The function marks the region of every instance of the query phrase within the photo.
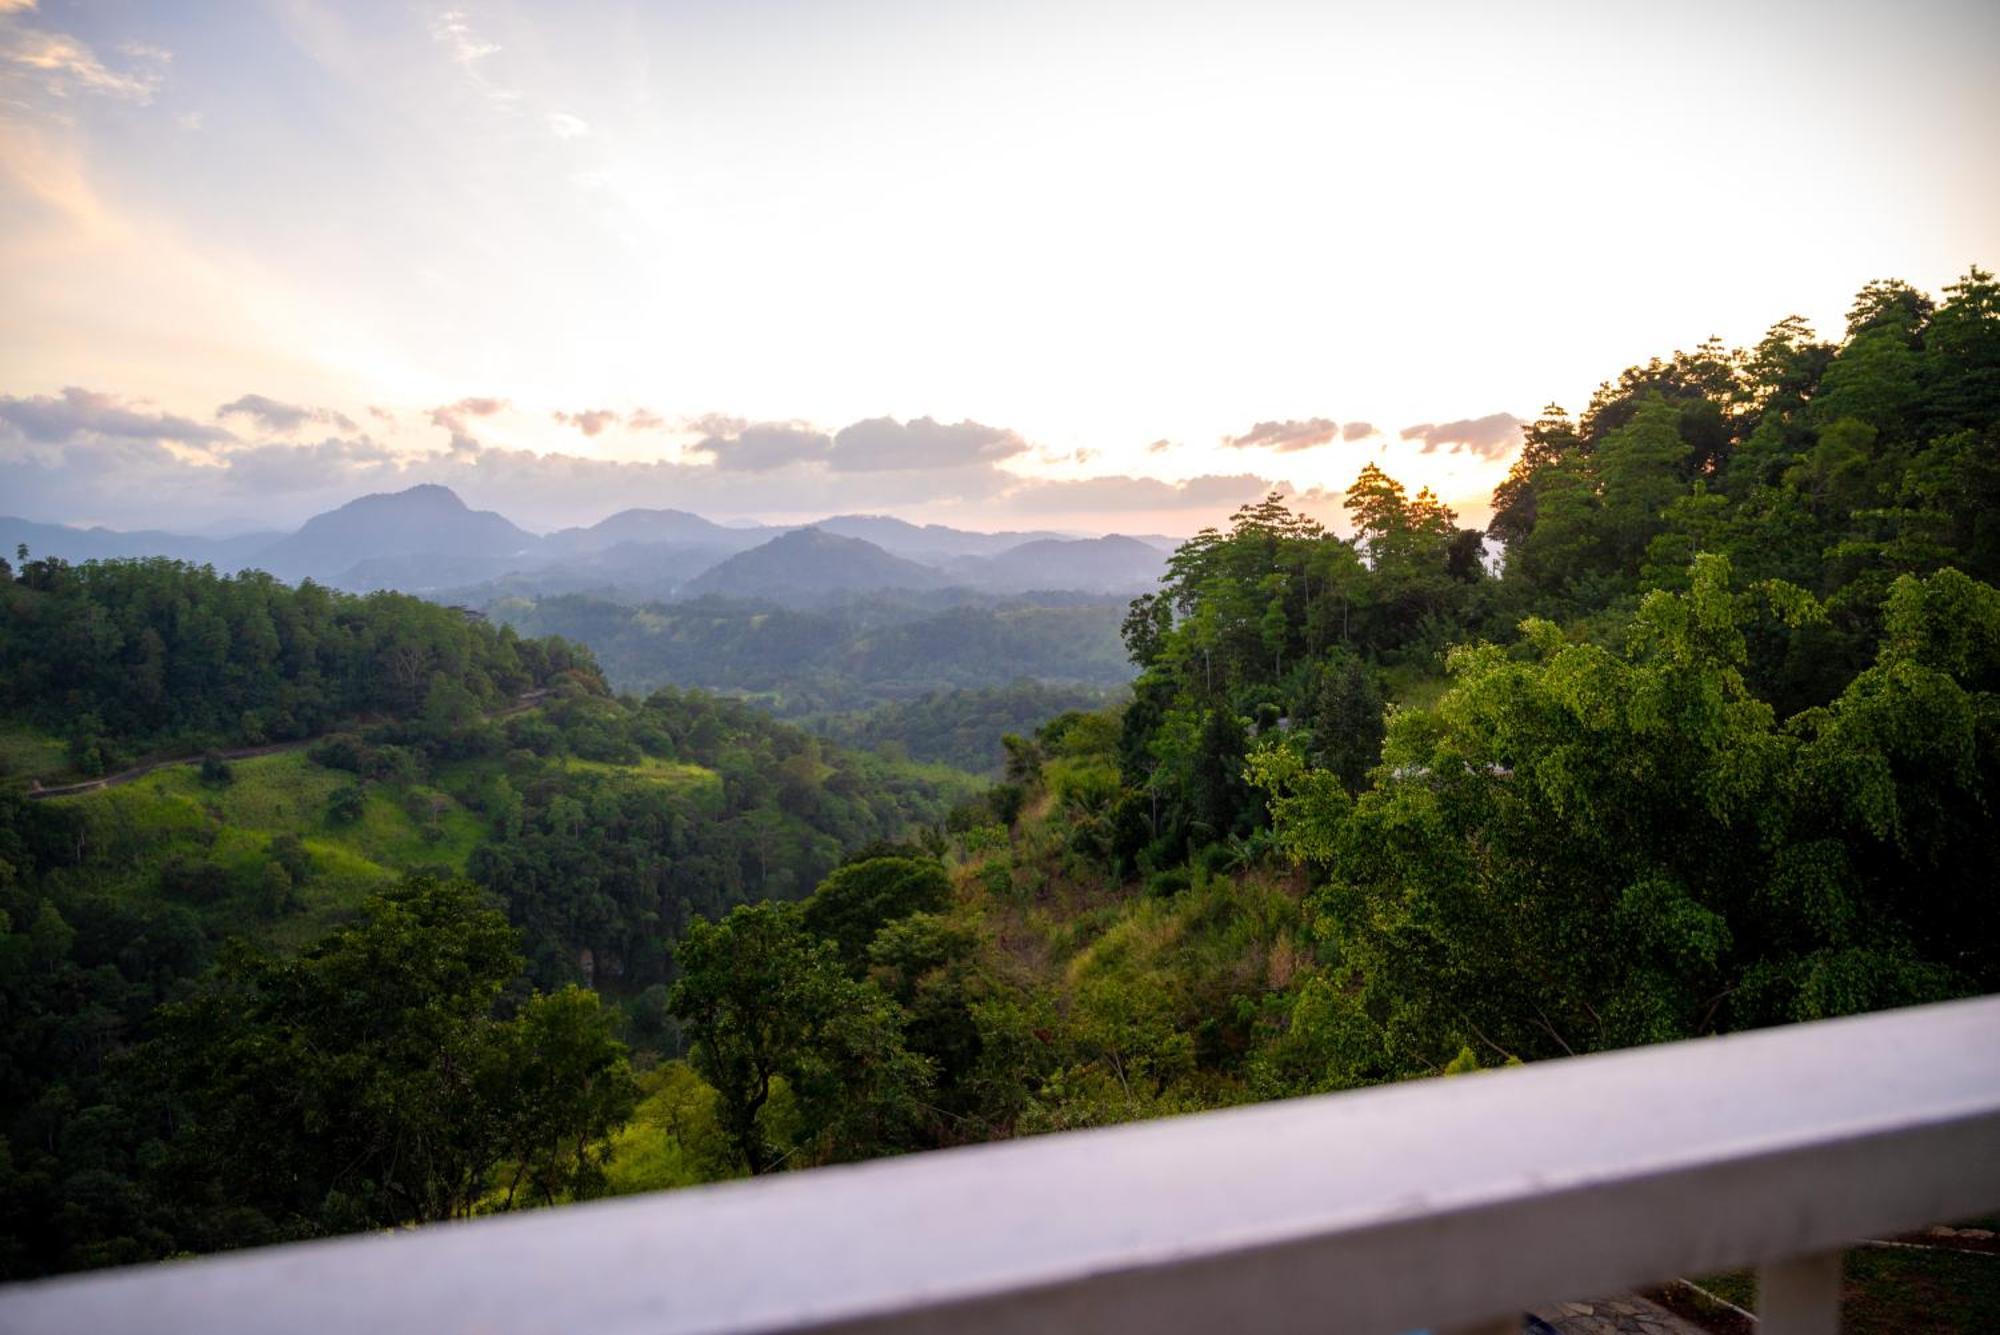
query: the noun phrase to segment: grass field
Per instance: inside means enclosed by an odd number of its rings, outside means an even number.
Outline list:
[[[570,758],[561,760],[562,767],[571,772],[614,774],[658,784],[678,793],[683,793],[719,803],[722,795],[720,775],[700,765],[646,756],[637,765],[624,765]]]
[[[282,946],[295,946],[314,938],[353,910],[365,897],[422,868],[460,875],[489,829],[478,811],[503,772],[497,761],[468,761],[443,767],[428,783],[369,783],[359,818],[339,823],[327,814],[333,793],[355,782],[351,774],[313,764],[302,750],[231,762],[232,783],[206,784],[195,764],[164,767],[124,785],[53,800],[85,812],[89,839],[98,853],[96,886],[114,894],[185,902],[213,926]],[[721,805],[721,776],[701,766],[649,757],[633,767],[567,758],[563,768],[663,785],[705,807]],[[282,912],[273,912],[259,900],[258,885],[273,857],[273,840],[284,834],[298,835],[313,867]],[[177,861],[203,870],[174,889],[165,874]]]
[[[274,837],[296,832],[311,858],[313,872],[296,890],[296,908],[267,923],[254,923],[257,914],[238,889],[226,888],[205,908],[279,944],[311,938],[354,907],[368,893],[390,886],[412,869],[430,866],[461,873],[485,829],[480,818],[437,788],[420,785],[369,785],[360,818],[345,824],[330,820],[326,811],[331,794],[352,782],[351,775],[312,764],[299,752],[233,762],[234,783],[205,785],[196,766],[166,767],[126,785],[62,799],[86,812],[90,837],[121,871],[103,881],[104,888],[140,896],[161,896],[160,871],[172,858],[199,860],[221,869],[224,887],[250,886],[269,860]]]

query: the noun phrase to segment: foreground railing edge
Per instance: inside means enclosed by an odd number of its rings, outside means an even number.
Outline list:
[[[2000,1206],[2000,997],[1524,1067],[1451,1082],[1419,1082],[1366,1093],[1183,1118],[419,1231],[391,1239],[344,1239],[0,1288],[0,1329],[27,1331],[261,1329],[282,1314],[289,1329],[474,1330],[588,1329],[599,1335],[653,1331],[780,1328],[865,1331],[1087,1329],[1396,1330],[1427,1322],[1462,1324],[1558,1298],[1726,1267],[1781,1264],[1774,1275],[1808,1278],[1798,1329],[1813,1329],[1826,1308],[1825,1252],[1868,1231],[1906,1228]],[[894,1210],[950,1206],[925,1197],[923,1179],[1003,1190],[1034,1163],[1071,1172],[1075,1183],[1149,1190],[1147,1154],[1164,1146],[1225,1155],[1235,1140],[1282,1126],[1310,1152],[1316,1123],[1333,1133],[1379,1122],[1390,1149],[1423,1168],[1426,1141],[1384,1118],[1427,1106],[1460,1137],[1488,1137],[1459,1156],[1475,1168],[1509,1143],[1477,1120],[1481,1107],[1518,1117],[1531,1089],[1601,1096],[1607,1116],[1645,1116],[1644,1102],[1619,1100],[1637,1084],[1668,1089],[1704,1070],[1738,1084],[1764,1070],[1774,1084],[1763,1101],[1737,1087],[1709,1093],[1735,1115],[1797,1107],[1811,1125],[1791,1142],[1767,1129],[1734,1145],[1688,1110],[1663,1109],[1657,1135],[1686,1137],[1691,1162],[1634,1153],[1621,1169],[1560,1181],[1560,1144],[1523,1160],[1549,1181],[1515,1183],[1496,1170],[1492,1198],[1453,1198],[1444,1173],[1410,1179],[1437,1198],[1392,1210],[1387,1192],[1373,1215],[1310,1214],[1312,1195],[1273,1191],[1274,1221],[1259,1236],[1255,1210],[1216,1196],[1215,1236],[1203,1238],[1209,1216],[1147,1233],[1143,1208],[1110,1221],[1132,1231],[1125,1250],[1075,1229],[1101,1251],[1070,1258],[1024,1246],[1020,1268],[981,1262],[958,1275],[889,1264],[836,1230],[870,1232],[884,1246],[922,1247],[930,1235]],[[731,1254],[704,1230],[771,1242],[781,1264],[764,1284],[717,1266]],[[1648,1127],[1616,1129],[1606,1152],[1647,1147]],[[1019,1228],[1037,1226],[1034,1199],[1005,1202]],[[1570,1135],[1591,1130],[1593,1109],[1562,1109]],[[961,1203],[972,1230],[992,1203]],[[484,1287],[488,1300],[451,1301],[451,1291]],[[1241,1185],[1244,1195],[1272,1188],[1267,1175]],[[1077,1209],[1056,1188],[1047,1210]],[[1910,1085],[1901,1104],[1883,1080]],[[1875,1068],[1841,1071],[1853,1054]],[[1441,1160],[1466,1147],[1438,1145]],[[1003,1252],[1011,1235],[989,1230]]]

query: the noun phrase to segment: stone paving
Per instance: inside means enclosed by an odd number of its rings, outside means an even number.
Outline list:
[[[1564,1302],[1538,1310],[1533,1314],[1563,1335],[1706,1335],[1700,1328],[1636,1294],[1585,1302]]]

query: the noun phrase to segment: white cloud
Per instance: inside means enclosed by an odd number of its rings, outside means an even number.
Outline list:
[[[825,433],[800,423],[766,423],[744,424],[734,421],[713,423],[735,429],[709,433],[691,447],[692,452],[707,455],[717,469],[747,472],[765,472],[793,465],[824,460],[832,442]]]
[[[1227,516],[1287,480],[1283,470],[1239,469],[1218,461],[1245,458],[1157,441],[1125,455],[1084,444],[1047,450],[1012,430],[971,421],[864,419],[833,433],[808,421],[756,421],[723,413],[674,418],[643,408],[584,407],[555,411],[475,394],[416,411],[373,405],[351,417],[333,409],[245,393],[213,410],[216,421],[177,414],[137,397],[73,386],[57,393],[0,398],[0,510],[56,522],[99,522],[122,528],[195,528],[253,513],[270,526],[288,525],[366,493],[436,481],[533,529],[590,522],[633,505],[679,508],[716,516],[802,521],[840,513],[884,513],[969,527],[1056,526],[1082,531],[1185,532]],[[1507,413],[1410,428],[1409,444],[1389,443],[1417,478],[1389,465],[1413,489],[1453,451],[1491,465],[1519,434]],[[1339,522],[1341,487],[1294,475],[1302,502],[1328,522]],[[1453,487],[1448,477],[1441,491],[1466,514],[1476,513],[1485,485]],[[572,429],[594,441],[611,438],[622,448],[546,449]],[[1178,481],[1148,475],[1156,458],[1167,471],[1197,474]],[[1104,472],[1051,478],[1035,460],[1045,455],[1064,473]],[[1345,450],[1273,456],[1319,460]],[[504,438],[481,441],[491,424]]]
[[[77,95],[97,95],[144,104],[150,102],[164,79],[164,67],[172,53],[152,47],[128,47],[125,53],[135,66],[118,70],[105,65],[87,44],[65,33],[10,25],[0,29],[0,74],[11,81],[31,84],[48,97],[62,99]]]
[[[587,136],[591,130],[588,122],[578,116],[564,112],[552,112],[547,114],[546,121],[550,131],[557,139],[569,139]]]
[[[335,410],[284,403],[259,394],[245,394],[232,402],[219,406],[214,414],[218,420],[234,415],[247,417],[265,430],[287,435],[309,422],[333,426],[352,433],[358,429],[353,420]]]
[[[506,399],[483,396],[465,397],[452,404],[435,407],[428,412],[431,423],[450,432],[450,447],[455,452],[476,452],[482,448],[480,442],[471,435],[467,419],[489,417],[507,408],[509,404]]]
[[[479,38],[473,30],[466,11],[453,9],[442,12],[433,20],[430,30],[433,38],[446,48],[450,59],[468,69],[487,57],[500,51],[502,47]]]
[[[1281,453],[1295,452],[1330,443],[1340,437],[1340,423],[1324,418],[1314,418],[1309,420],[1261,421],[1243,434],[1225,438],[1223,443],[1234,448],[1267,447]]]
[[[154,441],[171,441],[192,446],[234,440],[228,431],[169,414],[145,411],[141,405],[126,402],[115,396],[74,386],[63,389],[60,396],[37,395],[30,397],[0,396],[0,418],[33,442],[62,445],[87,436]]]
[[[552,414],[553,419],[559,423],[576,427],[585,437],[596,437],[607,427],[620,421],[620,414],[613,410],[595,409],[572,413],[557,411]]]
[[[1446,447],[1451,453],[1467,452],[1486,459],[1497,459],[1511,451],[1520,441],[1522,420],[1509,413],[1501,412],[1474,419],[1464,419],[1441,424],[1423,423],[1404,428],[1399,435],[1405,441],[1422,440],[1422,453],[1429,454]]]
[[[947,425],[924,416],[904,423],[888,417],[863,420],[844,428],[834,436],[831,466],[838,471],[864,471],[956,468],[974,464],[991,463],[1027,452],[1029,446],[1015,432],[970,421]]]

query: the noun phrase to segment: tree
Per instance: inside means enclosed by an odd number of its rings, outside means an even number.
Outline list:
[[[1365,464],[1346,494],[1345,506],[1357,538],[1363,545],[1373,563],[1379,563],[1393,542],[1411,527],[1410,507],[1403,486],[1370,461]]]
[[[1510,546],[1522,539],[1534,528],[1537,517],[1535,477],[1542,470],[1560,463],[1580,448],[1580,441],[1568,412],[1553,402],[1543,409],[1539,419],[1523,428],[1523,444],[1505,479],[1496,487],[1493,497],[1493,518],[1486,532]]]
[[[165,1008],[147,1061],[180,1113],[179,1172],[194,1171],[286,1234],[387,1226],[469,1215],[504,1144],[500,1134],[509,1101],[504,1032],[489,1016],[502,987],[520,968],[513,932],[468,883],[420,880],[370,902],[360,923],[337,930],[292,960],[273,959],[234,946],[194,998]]]
[[[950,903],[951,883],[943,865],[932,859],[889,855],[851,862],[831,872],[804,904],[799,921],[806,930],[829,940],[848,969],[858,974],[865,964],[870,944],[885,925],[917,912],[936,913]]]
[[[1227,709],[1210,710],[1197,742],[1191,816],[1204,842],[1219,842],[1238,831],[1239,825],[1254,817],[1255,805],[1242,775],[1248,742],[1242,723]]]
[[[514,1165],[505,1196],[511,1207],[522,1184],[530,1184],[544,1205],[565,1197],[575,1200],[602,1194],[609,1135],[630,1118],[639,1092],[625,1057],[625,1046],[614,1037],[615,1011],[602,1005],[596,993],[571,985],[551,994],[533,996],[508,1028],[507,1080],[510,1106],[503,1133]]]
[[[1976,813],[2000,766],[1975,740],[2000,667],[2000,595],[1952,572],[1896,584],[1882,657],[1826,709],[1808,711],[1785,728],[1745,684],[1746,628],[1765,608],[1798,626],[1824,615],[1813,599],[1783,585],[1736,592],[1727,560],[1705,555],[1694,564],[1686,593],[1651,592],[1628,622],[1622,651],[1571,641],[1546,622],[1522,626],[1529,657],[1479,645],[1453,651],[1451,688],[1434,713],[1397,714],[1384,749],[1385,779],[1355,800],[1276,750],[1260,753],[1255,772],[1273,796],[1279,838],[1297,855],[1327,868],[1321,904],[1347,985],[1376,1031],[1358,1050],[1382,1051],[1400,1074],[1439,1068],[1468,1044],[1489,1060],[1546,1056],[1929,999],[1991,987],[2000,974],[1991,896],[1974,889]]]
[[[1872,280],[1855,297],[1847,317],[1847,335],[1854,340],[1873,329],[1889,329],[1906,340],[1914,338],[1934,311],[1934,303],[1929,297],[1902,280]]]
[[[668,1002],[690,1044],[690,1062],[718,1093],[718,1118],[749,1173],[771,1172],[797,1154],[810,1161],[859,1157],[907,1145],[918,1119],[920,1097],[930,1080],[928,1063],[905,1048],[896,1010],[873,985],[849,978],[830,945],[801,929],[796,906],[768,902],[739,906],[718,923],[693,922],[675,952],[681,973]],[[782,1087],[792,1102],[791,1126],[776,1125],[769,1115],[774,1096]]]
[[[1334,773],[1350,792],[1360,791],[1368,771],[1379,761],[1384,729],[1383,703],[1360,659],[1351,653],[1340,653],[1318,665],[1317,685],[1311,698],[1312,757],[1315,763]]]
[[[348,784],[335,789],[328,799],[327,817],[330,822],[339,825],[353,824],[361,818],[365,811],[366,803],[365,794],[359,785]]]
[[[1638,407],[1630,422],[1608,434],[1595,452],[1594,465],[1600,484],[1609,555],[1627,573],[1636,575],[1640,560],[1652,538],[1660,531],[1667,506],[1685,489],[1680,469],[1690,450],[1679,432],[1680,414],[1659,395],[1650,395]]]

